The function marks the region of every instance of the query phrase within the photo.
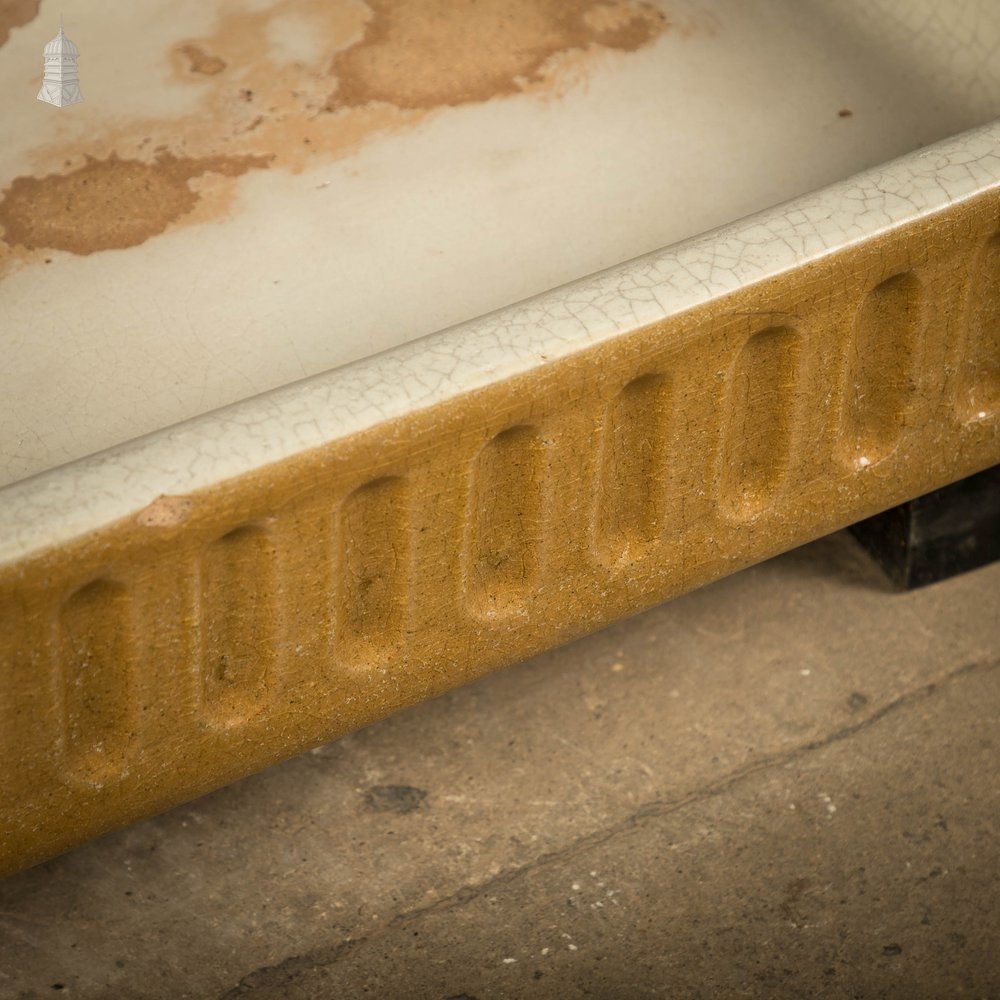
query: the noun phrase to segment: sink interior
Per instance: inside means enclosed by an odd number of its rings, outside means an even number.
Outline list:
[[[432,0],[311,3],[307,0],[149,0],[124,6],[44,0],[0,17],[0,130],[0,344],[0,486],[241,399],[384,350],[773,205],[1000,115],[1000,6],[992,2],[888,0],[664,0],[656,5],[635,0],[484,0],[473,8]],[[42,45],[58,31],[59,11],[78,49],[83,104],[57,109],[34,99],[42,73]]]

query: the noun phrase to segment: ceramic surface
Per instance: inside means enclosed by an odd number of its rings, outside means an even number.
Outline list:
[[[101,5],[80,0],[24,1],[1,12],[0,92],[4,106],[0,146],[0,292],[4,361],[0,385],[0,486],[248,397],[380,352],[822,186],[1000,115],[1000,7],[988,1],[665,0],[658,8],[638,0],[480,3],[473,18],[457,4],[199,0]],[[58,110],[35,101],[45,43],[56,31],[59,13],[78,48],[84,104]],[[348,422],[400,391],[416,405],[442,370],[434,361],[427,372],[413,371],[349,405]],[[191,460],[167,446],[148,471],[179,489],[238,468],[205,455],[187,478],[166,472]],[[466,375],[445,366],[450,390],[463,391],[508,363],[486,354]],[[251,465],[283,452],[271,440],[239,451]],[[675,308],[666,285],[655,294],[664,312]],[[818,239],[827,248],[841,236],[834,227]],[[519,351],[497,327],[501,350]],[[904,198],[894,208],[894,219],[911,211]]]
[[[711,295],[713,259],[730,281],[747,276],[723,252],[667,261],[680,290],[703,298],[681,311],[580,346],[580,314],[608,324],[649,298],[647,290],[621,274],[507,314],[502,331],[520,330],[529,349],[539,321],[559,317],[564,350],[538,365],[521,355],[522,371],[391,418],[185,494],[157,497],[141,510],[0,569],[0,872],[41,859],[89,836],[172,805],[479,676],[1000,461],[1000,186],[995,183],[906,222],[884,225],[898,191],[885,172],[882,186],[859,186],[860,217],[882,228],[797,265],[777,269],[720,295]],[[210,438],[215,455],[234,454],[247,443],[233,428]],[[968,177],[984,160],[937,159],[945,175]],[[733,252],[774,244],[760,219]],[[496,327],[467,329],[470,348],[496,346]]]
[[[0,513],[7,528],[0,543],[0,560],[9,561],[66,541],[145,508],[161,495],[182,495],[351,434],[544,365],[595,344],[684,311],[872,238],[898,224],[930,216],[1000,185],[1000,126],[1000,122],[946,141],[785,206],[622,265],[455,328],[255,398],[0,490]]]
[[[471,320],[468,315],[600,265],[768,202],[920,135],[989,110],[997,8],[966,4],[949,19],[918,3],[870,8],[765,2],[670,7],[673,20],[630,2],[578,6],[552,0],[505,19],[509,6],[476,5],[491,59],[422,74],[455,45],[423,4],[323,7],[345,17],[332,70],[280,95],[324,54],[292,3],[230,7],[177,6],[190,21],[165,58],[176,79],[154,119],[134,120],[141,86],[113,123],[84,60],[93,40],[74,31],[86,101],[52,115],[98,106],[86,143],[105,146],[88,161],[79,156],[81,118],[55,118],[49,145],[1,147],[15,176],[0,203],[7,249],[2,268],[10,469],[38,471],[0,491],[0,872],[32,863],[101,832],[185,800],[418,701],[1000,461],[1000,123],[985,124],[784,203]],[[111,37],[151,39],[181,23],[142,5],[126,8]],[[242,134],[221,131],[261,97],[253,66],[279,71],[277,51],[290,67]],[[757,120],[726,158],[734,106]],[[158,62],[127,49],[120,66],[154,78]],[[887,112],[862,146],[845,138],[877,110]],[[140,136],[168,129],[177,145],[145,153]],[[523,25],[531,24],[532,59],[510,62]],[[6,45],[37,28],[24,2]],[[810,29],[824,45],[768,50]],[[699,146],[694,108],[712,122],[712,146]],[[688,87],[651,85],[684,64]],[[730,90],[698,104],[718,82],[703,66],[717,66]],[[450,309],[466,322],[424,337]],[[906,102],[933,91],[940,101],[918,109]],[[785,103],[749,107],[767,92]],[[150,435],[121,443],[146,420]]]

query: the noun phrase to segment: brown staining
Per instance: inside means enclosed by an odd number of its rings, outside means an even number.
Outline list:
[[[180,47],[179,52],[187,58],[191,72],[209,75],[216,75],[226,68],[226,63],[223,59],[208,54],[196,44],[185,44]]]
[[[853,113],[850,109],[845,108],[838,111],[838,117],[845,118],[852,117]]]
[[[326,105],[328,110],[380,102],[408,110],[465,104],[522,92],[531,84],[545,80],[547,62],[560,53],[597,46],[631,52],[653,40],[667,25],[662,14],[650,5],[630,0],[594,4],[591,0],[479,0],[475,3],[440,0],[400,3],[395,0],[367,0],[373,14],[361,42],[339,54],[332,65],[339,86]]]
[[[0,48],[8,41],[11,29],[24,26],[31,22],[37,16],[40,5],[40,0],[0,0]]]
[[[259,156],[215,156],[196,159],[178,157],[164,151],[151,163],[120,158],[113,153],[103,160],[88,156],[85,165],[64,174],[56,174],[38,178],[26,176],[15,179],[0,202],[0,218],[5,242],[31,250],[41,247],[64,250],[81,255],[103,250],[131,247],[163,232],[171,223],[192,211],[201,196],[187,184],[191,179],[210,172],[234,178],[252,168],[265,168],[273,157]]]
[[[200,37],[180,38],[169,47],[176,82],[201,90],[198,110],[184,115],[143,118],[96,130],[88,139],[90,157],[79,167],[79,143],[51,145],[31,175],[14,179],[0,198],[0,271],[44,247],[83,254],[138,245],[180,219],[195,225],[227,211],[234,185],[224,180],[269,164],[297,174],[316,158],[341,159],[375,135],[412,126],[437,108],[523,93],[557,96],[581,79],[593,57],[612,51],[631,52],[649,43],[668,28],[680,35],[713,29],[664,18],[651,4],[636,0],[400,0],[318,4],[308,0],[272,0],[257,10],[232,0],[214,0],[220,11],[215,31]],[[272,28],[286,18],[305,20],[322,45],[314,63],[284,58],[271,40]],[[0,28],[26,22],[37,12],[38,2],[0,0]],[[331,72],[337,77],[337,92],[331,97]]]
[[[594,34],[592,41],[605,47],[625,51],[635,51],[649,42],[660,33],[666,22],[663,14],[651,7],[628,0],[611,0],[592,5],[582,16],[586,25]]]

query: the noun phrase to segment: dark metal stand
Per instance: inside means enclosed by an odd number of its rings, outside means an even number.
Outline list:
[[[895,584],[904,589],[913,589],[945,579],[1000,559],[1000,466],[995,466],[982,472],[908,502],[851,526],[853,535],[879,564]]]

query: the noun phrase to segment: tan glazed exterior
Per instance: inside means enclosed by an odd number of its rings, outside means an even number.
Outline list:
[[[0,566],[0,872],[28,866],[102,832],[186,800],[480,675],[570,639],[1000,461],[1000,187],[993,188],[573,353],[197,490],[160,498],[136,513]]]

